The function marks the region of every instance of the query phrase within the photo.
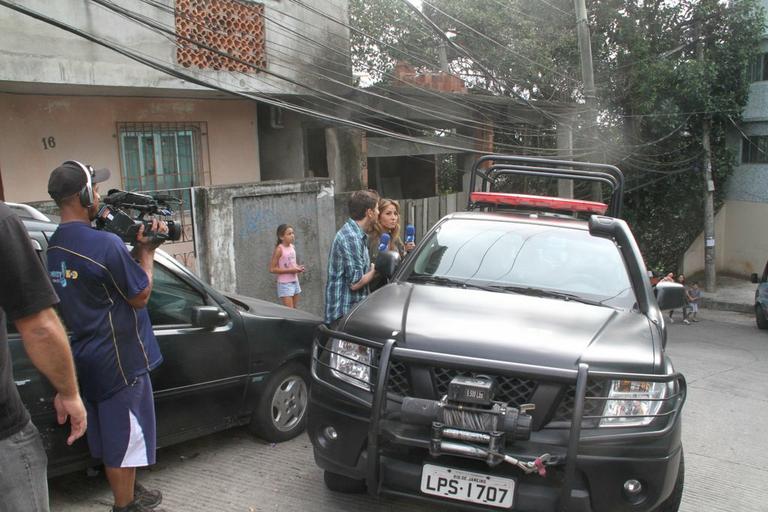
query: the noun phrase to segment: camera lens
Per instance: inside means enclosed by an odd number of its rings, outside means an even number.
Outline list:
[[[167,221],[168,232],[167,235],[169,240],[176,241],[181,238],[181,225],[173,221]]]

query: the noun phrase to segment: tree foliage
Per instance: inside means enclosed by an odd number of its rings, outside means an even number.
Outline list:
[[[738,122],[748,94],[747,64],[756,54],[764,26],[762,10],[756,0],[679,0],[594,0],[587,3],[599,114],[596,132],[585,128],[595,121],[583,115],[575,121],[574,150],[576,157],[601,160],[618,166],[628,175],[625,215],[634,230],[648,263],[655,268],[676,269],[680,257],[703,227],[702,122],[707,117],[712,123],[713,170],[716,189],[716,206],[722,203],[724,182],[732,170],[733,156],[726,147],[725,134]],[[575,103],[583,102],[575,17],[572,0],[423,0],[423,12],[442,30],[456,35],[453,40],[472,56],[449,50],[450,69],[477,90],[500,95]],[[367,71],[374,79],[386,82],[396,60],[405,60],[423,70],[439,69],[437,35],[403,0],[350,0],[350,16],[353,27],[352,52],[355,69]]]

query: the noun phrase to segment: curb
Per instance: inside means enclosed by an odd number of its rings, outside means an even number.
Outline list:
[[[754,313],[754,306],[751,304],[737,303],[722,301],[710,298],[702,297],[700,306],[701,308],[744,313]]]

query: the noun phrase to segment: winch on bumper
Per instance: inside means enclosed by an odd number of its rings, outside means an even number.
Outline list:
[[[685,381],[680,374],[654,375],[595,372],[582,363],[577,370],[531,366],[401,348],[392,340],[381,343],[322,328],[320,337],[316,339],[308,430],[313,444],[316,462],[327,474],[365,483],[369,493],[399,495],[477,510],[501,509],[531,511],[654,511],[674,490],[681,456],[679,414],[685,399]],[[609,397],[586,397],[587,378],[642,380],[666,383],[672,391],[659,401],[663,404],[653,415],[652,426],[644,428],[595,428],[604,416],[584,413],[587,400],[609,401]],[[576,383],[571,422],[554,429],[538,423],[533,404],[510,405],[493,399],[494,375],[522,374],[544,382]],[[452,379],[446,394],[436,399],[419,396],[398,396],[388,391],[389,368],[393,361],[416,366],[448,365],[470,375]],[[331,339],[344,340],[371,354],[368,376],[352,376],[361,382],[355,386],[337,379],[338,373],[329,363],[335,351]]]

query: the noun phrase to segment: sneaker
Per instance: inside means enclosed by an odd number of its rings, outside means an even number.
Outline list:
[[[159,509],[155,508],[147,507],[141,504],[134,498],[134,501],[124,507],[120,507],[112,506],[112,512],[165,512],[165,509]]]
[[[134,502],[138,503],[144,507],[152,509],[158,506],[162,501],[162,493],[158,490],[151,490],[147,489],[136,481],[134,488]]]
[[[683,322],[686,325],[690,325],[690,321],[686,319],[684,319]]]
[[[694,319],[693,317],[692,322],[698,322],[699,320],[695,318]]]

